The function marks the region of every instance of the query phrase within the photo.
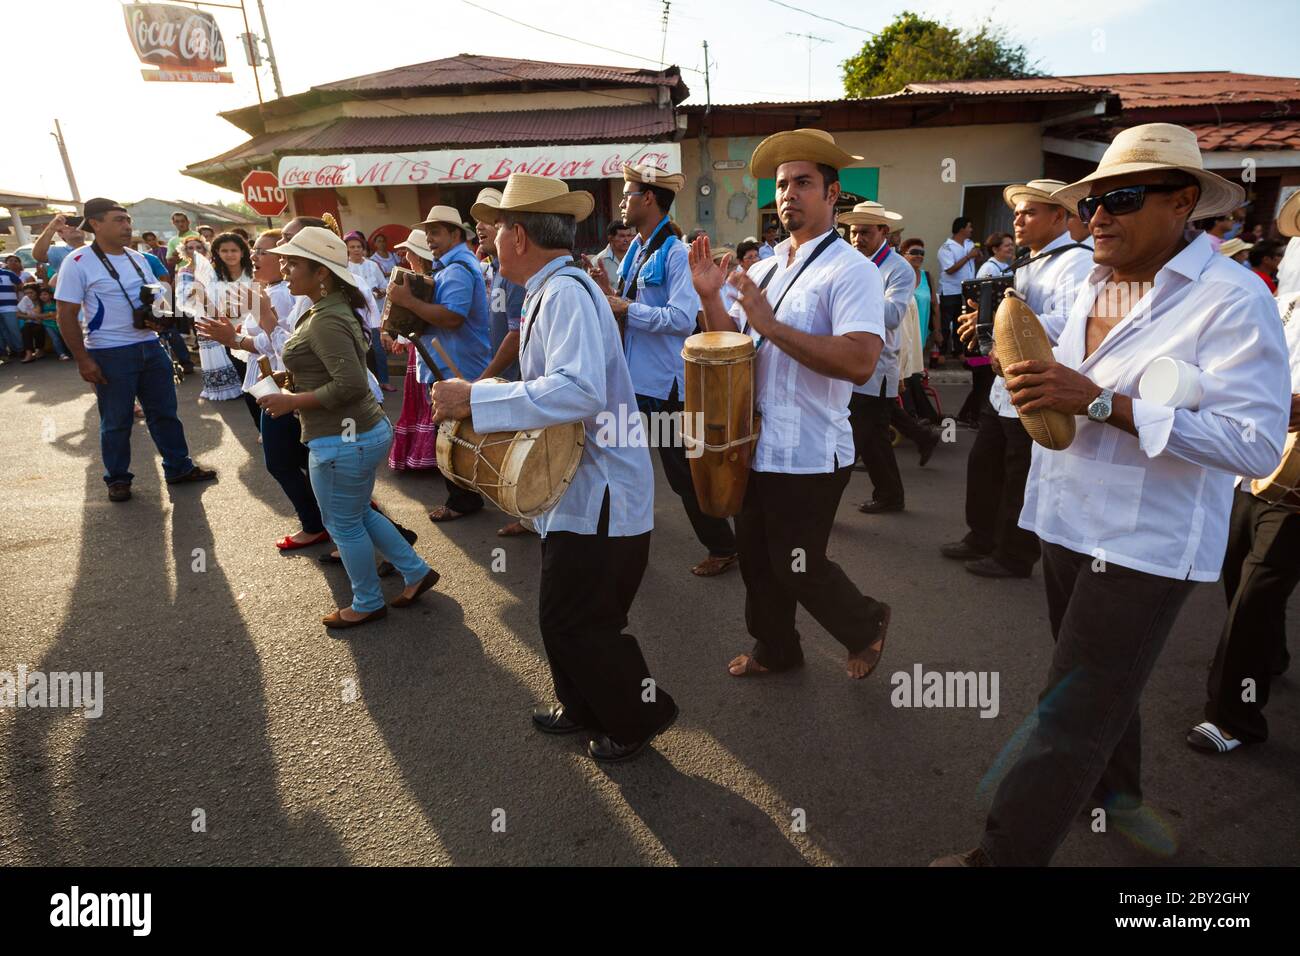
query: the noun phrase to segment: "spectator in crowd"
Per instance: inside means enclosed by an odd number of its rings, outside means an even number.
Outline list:
[[[229,230],[229,231],[241,237],[245,242],[251,246],[253,240],[247,230],[242,227],[235,227]]]
[[[251,250],[246,240],[235,232],[226,232],[216,237],[212,244],[211,263],[215,279],[208,284],[206,314],[226,323],[235,329],[240,329],[253,308],[254,298],[253,290],[254,284]],[[260,429],[261,411],[253,397],[241,389],[247,377],[247,363],[250,357],[247,351],[228,348],[216,343],[217,348],[223,349],[238,377],[235,395],[243,398],[256,427]],[[209,348],[215,343],[201,342],[201,350]]]
[[[7,265],[0,270],[0,335],[3,339],[6,358],[14,358],[24,353],[24,345],[18,315],[18,307],[22,280],[20,275],[11,270]]]
[[[774,254],[774,247],[780,240],[780,226],[777,220],[768,220],[762,231],[762,240],[758,252],[760,259],[769,257]]]
[[[392,269],[402,264],[399,256],[389,249],[387,236],[382,233],[376,233],[372,239],[373,251],[369,257],[378,266],[386,281],[390,276]]]
[[[617,288],[619,269],[623,258],[635,235],[635,229],[621,220],[615,219],[607,226],[607,246],[593,257],[591,266],[598,266],[604,271],[609,288]]]
[[[395,470],[424,470],[436,468],[436,451],[437,429],[433,424],[427,385],[418,381],[418,358],[415,349],[405,340],[386,340],[389,350],[395,353],[406,352],[408,361],[404,381],[403,403],[394,431],[394,438],[389,454],[389,467]],[[412,230],[407,240],[398,244],[396,249],[405,256],[404,267],[420,275],[431,275],[434,256],[428,245],[423,229],[418,227]]]
[[[760,261],[760,244],[758,240],[752,237],[741,241],[736,248],[733,262],[734,270],[747,273],[751,267]],[[729,282],[722,287],[722,295],[724,307],[728,309],[737,301],[739,294],[734,285]]]
[[[82,221],[80,217],[59,214],[52,219],[33,245],[32,255],[38,264],[48,264],[46,279],[52,287],[56,282],[56,277],[63,261],[71,253],[85,244],[85,236],[81,227]],[[51,246],[55,235],[64,242],[64,246]]]
[[[39,286],[36,282],[23,283],[19,291],[17,314],[20,322],[23,351],[21,362],[25,364],[35,360],[44,352],[44,330],[40,317],[40,306],[37,298]]]
[[[985,248],[990,258],[983,263],[976,274],[976,278],[987,278],[1008,274],[1011,270],[1011,264],[1015,258],[1015,243],[1012,235],[1004,232],[995,232],[986,237]]]
[[[1217,252],[1236,222],[1231,213],[1225,213],[1218,216],[1197,221],[1196,228],[1208,235],[1213,251]]]
[[[37,278],[34,274],[23,267],[22,259],[16,255],[12,254],[5,257],[3,261],[3,267],[18,276],[22,287],[32,283],[38,282]]]
[[[36,294],[38,308],[46,335],[49,339],[60,361],[72,361],[72,356],[63,340],[58,327],[57,318],[57,307],[52,290],[46,286],[38,286]]]
[[[216,235],[214,227],[207,225],[198,225],[197,230],[201,238],[211,247]]]
[[[387,281],[379,266],[370,257],[367,243],[363,232],[354,230],[344,237],[349,257],[348,269],[357,279],[358,285],[367,301],[367,326],[371,337],[374,356],[375,373],[383,392],[395,392],[397,388],[390,383],[387,355],[381,340],[382,307],[387,287]]]
[[[961,291],[962,282],[975,278],[979,250],[970,238],[973,232],[973,222],[969,217],[959,216],[952,222],[951,237],[942,244],[937,255],[940,271],[940,329],[945,348],[950,349],[952,356],[959,356],[965,351],[955,329],[955,322],[963,310]]]
[[[1270,239],[1263,239],[1253,245],[1247,254],[1249,268],[1264,281],[1273,295],[1277,295],[1277,273],[1284,251],[1283,243]]]
[[[1249,231],[1248,241],[1252,243],[1256,243],[1265,238],[1267,234],[1267,229],[1265,223],[1256,223]]]
[[[166,252],[165,263],[173,274],[180,268],[186,258],[183,253],[185,243],[191,238],[201,238],[198,233],[192,229],[188,215],[179,210],[174,212],[171,217],[172,226],[176,231],[176,235],[169,239],[166,246]]]
[[[1219,246],[1218,253],[1246,266],[1248,252],[1253,248],[1253,244],[1246,242],[1239,238],[1233,238],[1225,241]]]
[[[942,365],[941,338],[938,322],[940,311],[938,286],[929,271],[922,268],[926,255],[925,241],[917,237],[912,237],[901,241],[900,251],[917,272],[917,285],[915,293],[923,352],[930,355],[933,363]],[[914,417],[928,419],[937,424],[938,417],[931,408],[929,414],[913,411]],[[930,407],[927,398],[925,407]]]

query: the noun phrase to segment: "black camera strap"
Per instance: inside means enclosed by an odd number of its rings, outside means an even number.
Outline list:
[[[96,241],[93,241],[91,245],[92,250],[113,280],[118,284],[129,307],[133,309],[144,306],[142,297],[139,307],[132,305],[118,273]],[[124,253],[140,279],[142,288],[149,282],[140,267],[130,255],[130,251],[124,247]]]
[[[1077,248],[1093,251],[1090,247],[1082,243],[1070,243],[1032,256],[1026,255],[1012,262],[1005,271],[1013,272],[1034,262],[1051,257],[1063,252]]]
[[[830,234],[815,248],[809,256],[800,266],[791,280],[786,286],[772,307],[773,315],[776,315],[786,296],[798,281],[804,272],[824,251],[838,240],[843,241],[841,236],[837,230],[832,230]],[[764,292],[779,268],[778,262],[764,277],[758,287],[760,292]],[[759,340],[755,344],[755,350],[767,340],[760,336]]]

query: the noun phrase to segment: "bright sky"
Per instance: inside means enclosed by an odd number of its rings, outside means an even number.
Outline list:
[[[904,8],[969,28],[986,17],[1006,26],[1048,73],[1069,74],[1216,69],[1296,76],[1293,39],[1300,19],[1294,0],[1255,0],[1239,7],[1243,22],[1234,22],[1230,4],[1200,0],[1036,0],[865,2],[861,0],[750,0],[716,4],[671,2],[665,44],[662,0],[581,3],[532,0],[439,0],[438,4],[395,0],[264,0],[282,79],[288,95],[333,80],[463,53],[613,65],[657,66],[661,55],[682,68],[693,102],[704,100],[702,41],[708,40],[713,102],[839,97],[843,94],[839,65]],[[60,0],[41,14],[18,18],[21,27],[0,61],[0,70],[19,107],[8,112],[0,155],[0,188],[66,198],[70,193],[51,131],[54,118],[60,119],[82,196],[106,195],[124,202],[149,197],[206,201],[238,198],[233,194],[180,174],[178,169],[241,144],[247,136],[215,114],[257,102],[252,73],[237,38],[244,28],[238,10],[213,9],[227,45],[232,84],[145,83],[117,0]],[[493,15],[484,8],[564,36],[552,37]],[[79,53],[94,60],[87,70],[69,68]],[[261,33],[254,0],[247,0],[252,30]],[[268,68],[261,68],[264,96],[273,95]],[[578,41],[609,47],[624,54],[598,49]]]

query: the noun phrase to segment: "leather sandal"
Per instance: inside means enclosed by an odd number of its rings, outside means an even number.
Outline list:
[[[725,572],[738,562],[738,554],[723,556],[717,556],[711,555],[703,561],[691,568],[691,573],[697,576],[704,577],[716,576]]]

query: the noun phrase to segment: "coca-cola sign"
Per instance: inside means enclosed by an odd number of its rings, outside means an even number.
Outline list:
[[[215,20],[211,14],[193,9],[161,3],[123,3],[123,10],[129,34],[138,57],[143,64],[162,68],[168,79],[197,79],[210,81],[214,78],[230,76],[215,71],[227,63],[225,44]],[[146,73],[146,78],[154,77]]]
[[[669,173],[681,172],[680,143],[645,143],[510,147],[412,152],[397,154],[377,153],[319,156],[285,156],[280,160],[277,173],[283,188],[324,188],[471,183],[502,183],[514,171],[569,180],[621,178],[623,162],[648,164]]]

